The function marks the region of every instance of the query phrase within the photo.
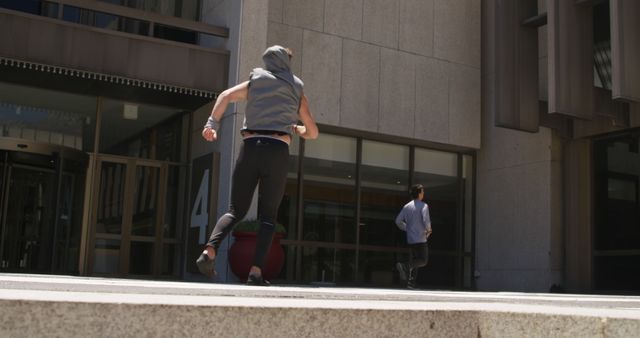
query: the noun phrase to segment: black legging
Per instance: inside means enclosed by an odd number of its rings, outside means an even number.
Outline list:
[[[276,139],[264,137],[256,137],[244,139],[233,173],[230,210],[220,218],[214,228],[207,245],[218,249],[222,240],[226,237],[236,224],[244,218],[249,208],[257,184],[259,183],[258,208],[258,219],[261,225],[257,238],[256,250],[253,265],[262,268],[271,245],[275,227],[278,208],[285,191],[288,167],[289,152],[288,145],[284,142]]]
[[[425,241],[425,243],[420,243],[410,244],[411,254],[411,258],[408,264],[409,268],[408,283],[415,283],[417,277],[417,273],[418,269],[427,265],[428,263],[428,245]]]
[[[410,244],[411,252],[411,258],[409,262],[410,269],[413,269],[423,267],[427,265],[428,261],[428,246],[426,242],[424,243],[420,243]]]

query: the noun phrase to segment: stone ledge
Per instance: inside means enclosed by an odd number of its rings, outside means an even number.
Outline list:
[[[41,301],[37,300],[0,300],[0,336],[13,337],[53,336],[68,337],[207,337],[228,336],[245,337],[254,336],[287,337],[431,337],[521,337],[534,336],[557,337],[632,337],[640,333],[640,319],[499,311],[440,309],[386,309],[377,304],[371,304],[371,308],[321,307],[295,307],[275,301],[267,306],[231,305],[196,305],[126,302]]]
[[[384,289],[284,287],[252,287],[241,285],[146,281],[77,277],[13,275],[0,274],[0,337],[58,336],[63,337],[223,337],[227,336],[308,337],[528,337],[631,337],[640,335],[640,297],[436,291],[415,291]]]

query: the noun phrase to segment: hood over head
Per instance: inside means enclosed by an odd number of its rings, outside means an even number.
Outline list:
[[[278,45],[274,45],[266,49],[262,57],[265,65],[265,69],[273,73],[291,72],[289,55],[287,53],[284,47]]]

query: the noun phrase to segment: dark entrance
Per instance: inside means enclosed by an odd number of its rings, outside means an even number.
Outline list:
[[[78,263],[80,250],[84,178],[86,169],[85,154],[76,150],[66,148],[8,139],[0,139],[0,271],[22,273],[47,273],[78,274]]]
[[[640,130],[594,141],[594,200],[593,213],[594,217],[593,244],[593,275],[594,289],[602,291],[639,293],[640,289],[640,195]]]

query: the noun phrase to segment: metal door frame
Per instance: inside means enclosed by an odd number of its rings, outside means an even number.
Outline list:
[[[153,160],[111,155],[99,154],[96,159],[93,181],[92,201],[90,209],[91,213],[89,225],[90,233],[88,244],[88,258],[85,264],[87,275],[94,275],[95,245],[97,239],[120,240],[120,247],[118,260],[119,264],[116,274],[120,276],[129,276],[131,242],[136,241],[149,241],[149,238],[154,238],[151,242],[155,244],[154,249],[154,258],[151,276],[157,277],[161,275],[161,263],[163,238],[162,225],[164,221],[168,171],[169,163],[164,161]],[[121,232],[120,234],[97,234],[97,224],[102,166],[105,162],[125,165],[124,192]],[[157,205],[155,227],[155,235],[150,237],[132,235],[131,230],[133,218],[133,211],[134,185],[137,166],[153,167],[159,169],[159,180],[157,190]]]

